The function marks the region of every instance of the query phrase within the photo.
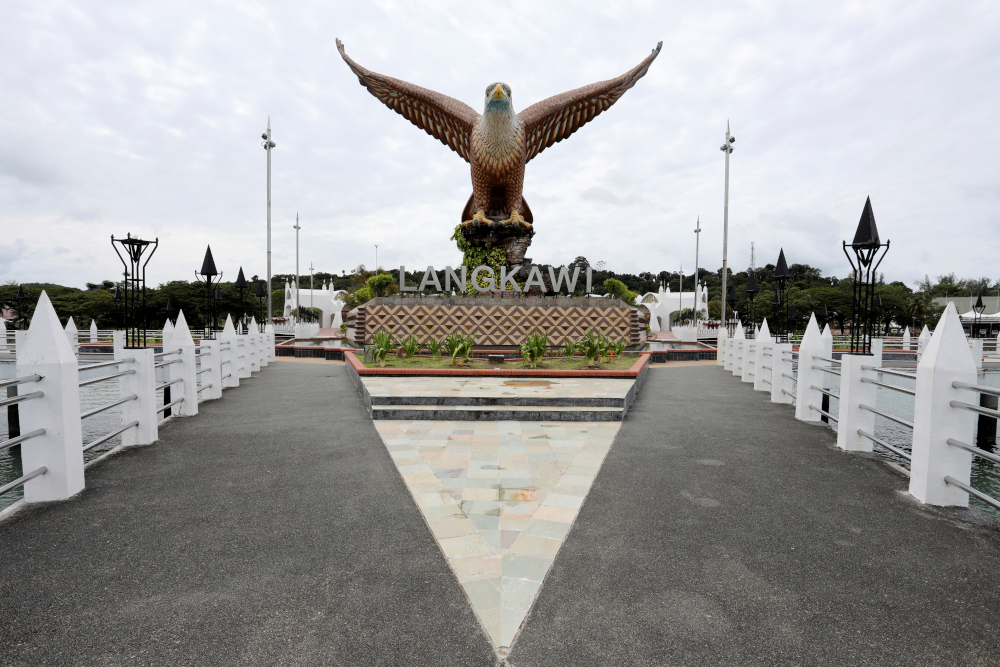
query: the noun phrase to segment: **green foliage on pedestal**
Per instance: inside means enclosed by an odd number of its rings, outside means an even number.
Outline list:
[[[617,279],[610,278],[604,281],[604,288],[612,297],[621,299],[627,304],[631,306],[635,306],[636,293],[629,290],[625,284]]]
[[[451,239],[455,241],[458,248],[463,254],[462,265],[466,266],[470,278],[466,288],[466,294],[475,295],[478,291],[471,279],[471,273],[476,267],[486,265],[493,269],[495,275],[494,284],[499,279],[500,267],[506,267],[507,263],[506,250],[501,246],[485,243],[479,246],[473,245],[464,237],[461,224],[456,227]],[[481,273],[476,277],[480,288],[488,288],[488,276]]]

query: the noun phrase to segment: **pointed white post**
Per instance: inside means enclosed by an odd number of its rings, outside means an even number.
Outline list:
[[[138,398],[124,402],[121,407],[121,422],[123,426],[132,422],[137,422],[136,427],[122,432],[121,443],[123,447],[153,444],[158,438],[158,423],[159,417],[155,387],[156,379],[154,348],[123,348],[115,350],[115,360],[134,359],[134,362],[124,363],[119,367],[119,371],[135,369],[135,373],[119,377],[119,394],[122,399],[134,395]]]
[[[24,395],[38,391],[43,392],[41,397],[24,400],[18,404],[22,434],[44,428],[45,433],[26,441],[21,452],[22,468],[25,474],[44,468],[46,472],[28,481],[23,488],[26,502],[41,502],[67,499],[85,487],[83,464],[81,414],[79,395],[79,375],[77,359],[47,294],[44,290],[40,296],[23,346],[18,351],[15,374],[19,377],[38,375],[42,377],[38,382],[26,384],[20,393]]]
[[[112,330],[112,336],[113,350],[117,351],[125,347],[125,330]]]
[[[251,377],[250,364],[250,356],[246,334],[235,333],[234,342],[236,349],[234,363],[239,378],[242,379]],[[232,323],[232,317],[227,318],[227,325],[233,326],[234,332],[236,331],[235,327]]]
[[[89,330],[89,342],[94,343],[98,343],[98,329],[96,324],[96,320],[92,319]]]
[[[729,335],[728,329],[726,332],[726,336],[724,350],[723,366],[725,371],[732,372],[735,364],[735,346],[736,342],[734,329],[733,334]]]
[[[725,366],[725,350],[728,340],[728,336],[725,327],[720,326],[717,333],[717,358],[716,360],[718,366]]]
[[[968,341],[971,347],[972,358],[977,369],[981,369],[983,365],[983,357],[984,339],[980,338],[975,338]]]
[[[744,361],[744,346],[746,342],[745,332],[743,328],[742,323],[738,323],[736,329],[734,337],[734,355],[732,371],[734,375],[742,378]]]
[[[69,316],[65,328],[65,334],[74,352],[74,354],[78,352],[79,348],[79,334],[78,329],[72,316]]]
[[[814,367],[821,366],[828,366],[828,362],[819,362],[813,359],[813,355],[830,358],[832,354],[832,348],[829,348],[821,333],[814,314],[811,315],[799,347],[798,362],[798,370],[796,386],[796,419],[813,422],[820,421],[821,415],[809,406],[821,407],[823,393],[814,387],[823,387],[825,372]]]
[[[169,343],[174,330],[174,326],[168,318],[163,326],[161,337],[163,349],[163,351],[167,351],[166,347]]]
[[[183,397],[184,401],[174,408],[174,413],[183,416],[192,416],[197,414],[198,410],[197,374],[196,359],[196,347],[182,310],[178,314],[176,324],[173,328],[170,339],[170,351],[165,346],[164,353],[179,349],[181,362],[172,364],[166,367],[169,371],[169,380],[182,379],[181,383],[174,385],[172,395],[175,399]],[[169,356],[168,360],[175,360],[178,356]]]
[[[979,395],[974,391],[954,388],[953,382],[977,385],[977,371],[968,351],[968,344],[954,303],[949,303],[918,364],[917,371],[911,468],[909,492],[924,504],[968,506],[968,495],[958,487],[945,483],[945,477],[949,476],[966,485],[970,483],[972,455],[968,450],[947,444],[949,439],[972,444],[976,420],[976,413],[949,405],[953,401],[979,406]]]
[[[873,444],[869,438],[861,435],[862,432],[874,435],[874,422],[875,414],[861,406],[876,407],[876,386],[870,380],[878,380],[878,372],[865,370],[865,366],[877,368],[882,366],[882,339],[871,339],[871,355],[843,354],[841,358],[837,447],[843,450],[849,451],[872,452]]]
[[[219,337],[221,352],[222,388],[239,387],[239,376],[238,361],[239,349],[235,331],[230,318],[227,318],[225,325]]]
[[[269,362],[275,361],[275,331],[272,323],[269,321],[265,328],[265,334],[266,338],[265,342],[266,348],[266,354]]]
[[[793,355],[793,347],[791,343],[775,343],[772,347],[771,401],[775,403],[791,403],[796,396],[796,388],[794,380]]]
[[[767,322],[765,317],[761,327],[755,348],[754,374],[753,381],[755,391],[771,391],[772,384],[773,350],[773,339],[770,334]]]
[[[246,335],[249,354],[249,363],[251,372],[258,372],[261,368],[260,358],[261,354],[259,335],[255,318],[253,316],[248,328],[248,334]]]
[[[904,330],[902,338],[902,349],[907,351],[911,350],[911,339],[910,328],[907,326]]]
[[[925,348],[931,337],[931,333],[927,325],[925,324],[917,340],[917,357],[919,362],[922,357]]]
[[[201,340],[198,358],[201,367],[198,371],[198,381],[200,385],[198,393],[201,400],[212,400],[221,398],[223,388],[221,364],[222,359],[220,341],[216,340]]]
[[[754,330],[754,338],[746,340],[744,343],[743,364],[741,380],[746,383],[754,383],[756,374],[756,362],[757,350],[759,346],[760,334],[759,327]]]

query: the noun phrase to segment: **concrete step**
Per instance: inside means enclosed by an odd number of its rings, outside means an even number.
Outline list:
[[[599,398],[575,397],[486,396],[371,396],[371,407],[380,406],[444,406],[497,407],[501,406],[524,407],[530,406],[545,407],[610,408],[622,409],[626,403],[624,397],[605,397]]]
[[[376,420],[431,420],[454,421],[498,421],[502,420],[525,421],[619,421],[623,419],[624,411],[623,407],[589,407],[567,406],[521,405],[371,405],[371,417]]]

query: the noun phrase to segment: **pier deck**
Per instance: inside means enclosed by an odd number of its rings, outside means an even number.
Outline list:
[[[281,362],[215,401],[202,404],[200,416],[164,424],[155,445],[127,451],[88,471],[87,490],[70,502],[28,509],[0,524],[0,664],[303,665],[496,665],[495,651],[428,529],[342,364]],[[790,407],[775,404],[714,366],[655,367],[626,417],[507,660],[515,667],[569,665],[998,664],[1000,648],[994,620],[1000,616],[1000,533],[976,512],[925,508],[905,497],[906,481],[874,459],[836,451],[833,431],[795,421]]]

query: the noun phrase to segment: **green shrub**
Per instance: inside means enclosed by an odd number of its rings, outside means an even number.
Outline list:
[[[564,346],[564,353],[567,359],[571,360],[576,350],[576,343],[573,341],[567,341]]]
[[[526,365],[530,365],[531,368],[535,368],[539,359],[544,357],[548,349],[547,340],[547,335],[543,333],[533,333],[527,337],[521,348],[522,356]]]
[[[434,339],[432,339],[426,344],[433,358],[438,359],[441,357],[442,341]]]
[[[614,278],[609,278],[604,281],[604,288],[611,297],[620,299],[630,306],[635,306],[635,299],[638,295],[634,292],[630,291],[624,283]]]
[[[372,297],[379,297],[386,296],[389,292],[393,285],[393,277],[389,274],[378,274],[367,279],[366,283],[366,287],[371,290]]]
[[[591,329],[586,336],[582,338],[577,342],[575,347],[584,355],[588,366],[593,366],[596,358],[598,360],[602,352],[601,343],[597,334]]]
[[[408,360],[413,358],[413,357],[419,350],[420,346],[415,337],[411,335],[411,336],[401,343],[400,344],[400,348]]]
[[[373,334],[374,353],[373,358],[379,365],[384,367],[387,355],[394,346],[394,342],[391,333],[385,330],[381,330]]]

